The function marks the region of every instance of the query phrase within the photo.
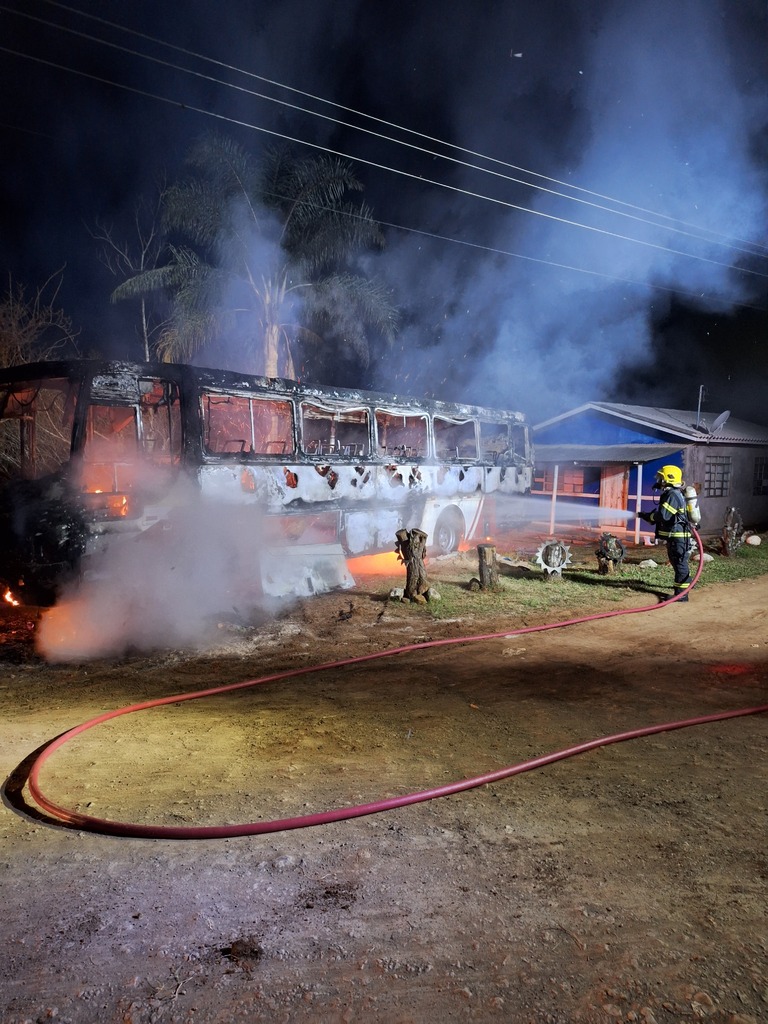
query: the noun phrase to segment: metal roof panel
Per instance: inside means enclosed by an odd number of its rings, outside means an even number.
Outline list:
[[[566,413],[534,426],[533,432],[588,411],[594,411],[639,425],[655,428],[692,442],[714,444],[749,444],[768,445],[768,427],[731,417],[714,433],[709,432],[717,417],[707,413],[698,415],[698,427],[696,411],[603,402],[589,402]]]

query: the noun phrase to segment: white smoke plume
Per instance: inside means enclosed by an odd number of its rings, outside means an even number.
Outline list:
[[[519,166],[521,153],[536,153],[538,162],[525,165],[552,177],[531,179],[551,192],[496,182],[489,176],[463,170],[453,183],[534,210],[538,216],[440,191],[425,204],[435,231],[519,256],[484,254],[436,240],[403,236],[392,246],[390,266],[404,295],[417,284],[420,304],[434,310],[430,324],[418,316],[400,340],[404,353],[422,347],[424,361],[409,364],[414,386],[439,394],[525,410],[534,422],[589,400],[621,400],[614,387],[620,373],[655,362],[654,333],[675,297],[690,310],[727,315],[766,294],[765,276],[754,275],[756,244],[765,243],[768,202],[765,172],[756,142],[768,119],[766,93],[746,77],[741,59],[750,42],[738,33],[724,6],[684,2],[607,5],[575,17],[573,45],[563,49],[554,65],[538,44],[528,46],[505,78],[493,79],[493,62],[469,81],[466,95],[455,97],[461,143]],[[551,98],[538,123],[527,116],[526,62],[533,79],[551,66]],[[662,360],[650,404],[684,401],[686,359],[672,381]],[[703,350],[706,338],[688,337],[690,354]],[[694,403],[700,380],[690,380],[689,401]],[[518,177],[526,175],[494,164],[494,169]]]
[[[218,622],[250,623],[273,602],[260,594],[260,558],[264,545],[261,516],[253,506],[231,510],[206,503],[188,482],[177,492],[175,507],[167,520],[140,534],[113,534],[100,552],[85,561],[83,579],[66,589],[58,603],[43,614],[37,637],[38,651],[49,661],[73,661],[119,656],[135,650],[171,649],[177,647],[205,649],[221,638]]]

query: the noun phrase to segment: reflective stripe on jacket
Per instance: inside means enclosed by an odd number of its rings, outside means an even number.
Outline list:
[[[651,522],[654,524],[656,537],[661,539],[678,538],[688,539],[692,536],[686,510],[686,500],[681,490],[672,486],[662,491],[657,508],[650,513]]]

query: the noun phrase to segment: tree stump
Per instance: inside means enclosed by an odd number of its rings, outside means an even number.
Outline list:
[[[733,556],[741,545],[744,538],[744,532],[743,521],[739,510],[734,507],[729,507],[726,513],[724,524],[721,536],[723,554],[728,557]]]
[[[498,571],[496,560],[496,549],[494,545],[488,544],[482,544],[477,546],[479,561],[479,572],[480,588],[483,590],[497,590],[499,586]]]
[[[400,560],[404,563],[406,570],[406,584],[404,592],[404,599],[415,601],[423,601],[426,593],[430,588],[424,561],[428,536],[425,532],[415,529],[409,531],[402,529],[396,532],[396,551]]]

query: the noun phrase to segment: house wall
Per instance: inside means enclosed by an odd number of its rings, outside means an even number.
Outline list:
[[[731,507],[738,508],[746,528],[757,530],[768,529],[768,493],[755,495],[755,489],[768,491],[768,446],[681,442],[680,452],[642,464],[642,511],[649,511],[657,501],[658,492],[651,489],[656,472],[663,464],[681,465],[685,481],[694,485],[699,495],[703,533],[711,535],[719,534],[722,529],[727,511]],[[616,420],[610,415],[589,410],[536,431],[534,440],[538,444],[675,444],[675,436],[669,432]],[[728,492],[717,496],[707,493],[708,466],[712,459],[728,460]],[[552,465],[536,461],[536,475],[540,479],[533,489],[551,493]],[[638,467],[630,464],[629,469],[627,508],[630,512],[636,509]],[[563,483],[567,481],[566,466],[560,465],[558,497],[569,498],[577,497]],[[584,493],[580,497],[587,505],[597,504],[598,499]],[[628,531],[634,531],[637,522],[633,518],[626,523]],[[649,527],[641,522],[641,533],[646,534]],[[545,476],[549,483],[548,488],[544,482]]]
[[[584,463],[577,466],[570,464],[560,464],[558,468],[558,481],[557,498],[568,501],[572,520],[574,504],[583,503],[586,510],[600,506],[604,476],[626,475],[626,500],[618,506],[635,513],[637,506],[638,483],[642,484],[640,510],[651,511],[657,503],[659,492],[651,489],[657,470],[664,464],[672,463],[683,466],[683,452],[674,455],[642,464],[642,475],[637,464],[622,464],[614,463],[607,465]],[[554,478],[555,463],[537,463],[534,481],[533,493],[551,496]],[[599,525],[604,528],[620,526],[630,533],[634,533],[638,524],[635,518],[613,522],[609,515]],[[639,531],[640,537],[651,537],[654,533],[654,526],[640,520]],[[585,521],[598,525],[589,516],[585,516]]]
[[[768,528],[768,493],[754,495],[755,488],[768,491],[768,447],[692,445],[677,453],[644,463],[642,467],[641,496],[641,510],[650,511],[658,501],[659,492],[652,488],[657,470],[664,464],[681,465],[685,482],[694,485],[698,494],[702,517],[702,531],[708,535],[720,534],[729,507],[737,507],[746,528],[762,531]],[[589,508],[599,505],[599,477],[604,467],[597,465],[571,465],[559,465],[557,498],[584,503]],[[728,467],[728,484],[726,495],[707,494],[708,460],[713,457],[720,460],[719,465]],[[637,509],[638,466],[634,464],[625,467],[614,464],[608,470],[613,473],[626,469],[628,476],[626,508],[633,513]],[[555,464],[537,463],[534,493],[551,495]],[[653,533],[653,527],[641,521],[639,528],[642,536]],[[636,524],[635,518],[626,522],[627,531],[634,532]]]
[[[768,447],[715,445],[695,445],[685,450],[684,474],[685,480],[697,489],[702,516],[702,527],[705,533],[719,533],[722,528],[728,508],[737,507],[746,528],[762,531],[768,527],[768,494],[754,494],[755,489],[768,489]],[[728,493],[719,497],[706,494],[707,466],[708,457],[730,458]]]

